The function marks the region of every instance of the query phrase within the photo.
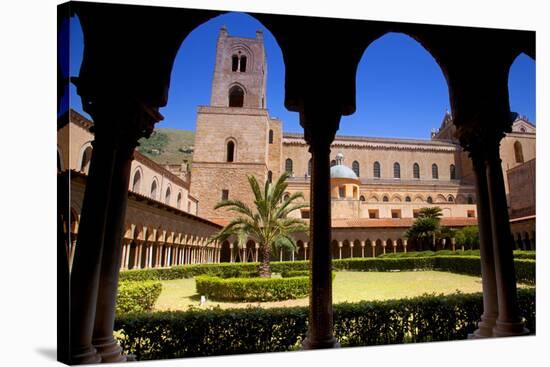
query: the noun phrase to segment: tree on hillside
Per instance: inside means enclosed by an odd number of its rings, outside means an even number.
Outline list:
[[[287,199],[283,198],[287,186],[286,179],[290,176],[286,172],[273,184],[266,181],[263,191],[255,176],[248,176],[249,183],[254,196],[254,209],[249,208],[246,204],[238,200],[224,200],[216,205],[215,209],[225,208],[239,215],[209,240],[222,242],[233,236],[237,239],[239,248],[243,246],[248,238],[252,238],[259,243],[260,257],[261,261],[260,270],[260,277],[271,277],[270,262],[271,252],[275,249],[284,247],[295,250],[297,246],[291,234],[299,232],[306,232],[308,228],[305,222],[300,219],[287,217],[290,213],[309,206],[306,202],[296,202],[304,197],[302,193],[292,193]]]

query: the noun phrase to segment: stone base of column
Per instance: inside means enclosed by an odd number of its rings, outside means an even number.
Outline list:
[[[529,331],[524,325],[522,321],[516,322],[508,322],[497,320],[494,328],[493,329],[493,335],[497,337],[519,336],[528,335]]]
[[[302,343],[302,349],[304,350],[325,349],[336,348],[340,348],[340,343],[335,339],[337,338],[332,337],[328,339],[322,340],[317,339],[315,340],[309,337],[306,337]]]
[[[487,338],[494,337],[493,333],[493,329],[496,324],[496,317],[489,317],[481,316],[481,320],[478,324],[478,328],[472,334],[468,334],[468,339],[472,339]]]
[[[80,364],[95,364],[101,362],[101,356],[97,352],[97,351],[94,347],[90,346],[91,347],[85,347],[79,350],[71,351],[71,365]]]
[[[94,345],[98,353],[101,357],[101,363],[108,363],[127,362],[127,356],[123,354],[123,350],[114,338],[115,337],[112,337],[101,340],[94,340]]]

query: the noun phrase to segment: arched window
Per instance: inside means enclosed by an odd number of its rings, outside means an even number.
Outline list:
[[[289,199],[290,195],[289,193],[285,193],[284,196],[284,198],[283,198],[285,201]]]
[[[438,167],[435,163],[433,164],[432,165],[432,178],[434,179],[438,179]]]
[[[473,198],[472,196],[468,196],[467,203],[469,204],[473,204],[474,202],[473,203]]]
[[[292,159],[288,158],[287,158],[285,162],[285,171],[290,175],[292,175],[293,171],[293,163]]]
[[[364,203],[365,199],[365,198],[362,194],[360,197],[360,201],[363,201]]]
[[[524,161],[524,160],[521,142],[517,141],[514,144],[515,159],[517,163],[523,163]]]
[[[92,151],[92,147],[90,146],[88,146],[84,151],[82,155],[80,171],[83,172],[88,173],[90,161],[91,161]]]
[[[272,171],[268,171],[268,173],[267,178],[269,183],[272,183]]]
[[[384,195],[386,196],[383,196],[383,202],[389,202],[389,200],[388,196]]]
[[[393,166],[394,176],[394,178],[400,178],[400,164],[397,162],[395,162]]]
[[[380,167],[380,163],[377,161],[375,161],[373,167],[373,174],[374,178],[380,178],[380,171],[381,171]]]
[[[269,144],[273,144],[273,130],[269,130]]]
[[[140,193],[141,178],[141,174],[139,170],[136,170],[133,181],[132,186],[132,191],[136,193]]]
[[[153,180],[151,187],[151,189],[150,194],[151,198],[156,199],[157,193],[157,181],[155,180]]]
[[[357,161],[353,161],[352,165],[352,169],[355,173],[357,177],[360,177],[360,169],[359,162]]]
[[[232,71],[235,72],[239,69],[238,68],[239,59],[237,55],[233,55],[232,58]]]
[[[247,57],[243,55],[240,60],[240,72],[246,72],[247,58]]]
[[[229,107],[243,107],[244,101],[244,92],[242,88],[238,86],[233,86],[229,91]]]
[[[308,176],[310,176],[311,178],[312,168],[312,159],[310,158],[308,162]]]
[[[456,168],[454,164],[451,164],[450,167],[450,179],[454,180],[455,178],[456,180]]]
[[[418,179],[420,178],[420,172],[419,165],[416,163],[414,163],[413,166],[413,178]]]
[[[432,204],[433,202],[433,200],[431,196],[428,196],[426,201],[428,201],[426,202]]]
[[[406,202],[411,202],[411,197],[410,196],[406,196],[405,199]]]
[[[452,195],[449,195],[447,201],[450,202],[454,202],[454,199]]]
[[[179,209],[181,206],[182,195],[181,192],[179,192],[177,197],[176,206]]]
[[[233,141],[229,141],[227,144],[227,148],[226,159],[227,162],[233,162],[234,160],[234,156],[235,144]]]
[[[170,201],[171,193],[171,191],[170,187],[168,187],[165,194],[165,204],[169,205]]]

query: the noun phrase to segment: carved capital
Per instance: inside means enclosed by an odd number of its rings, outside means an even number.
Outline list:
[[[338,109],[325,106],[320,102],[312,106],[306,107],[300,112],[300,123],[304,129],[304,138],[310,147],[310,151],[315,150],[317,151],[330,149],[330,145],[334,139],[339,126],[340,119],[342,114]]]

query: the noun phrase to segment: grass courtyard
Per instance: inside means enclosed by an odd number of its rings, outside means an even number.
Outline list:
[[[447,272],[431,271],[376,272],[353,272],[337,272],[333,285],[333,303],[395,299],[418,296],[425,293],[450,294],[459,291],[463,293],[470,293],[481,292],[482,288],[480,277],[455,274]],[[192,306],[199,307],[200,295],[196,294],[195,282],[193,278],[162,281],[163,290],[154,307],[155,311],[166,310],[185,310]],[[207,308],[219,306],[223,308],[241,308],[251,306],[271,307],[292,306],[308,306],[308,297],[300,299],[275,302],[251,303],[217,302],[209,301],[199,308]]]

